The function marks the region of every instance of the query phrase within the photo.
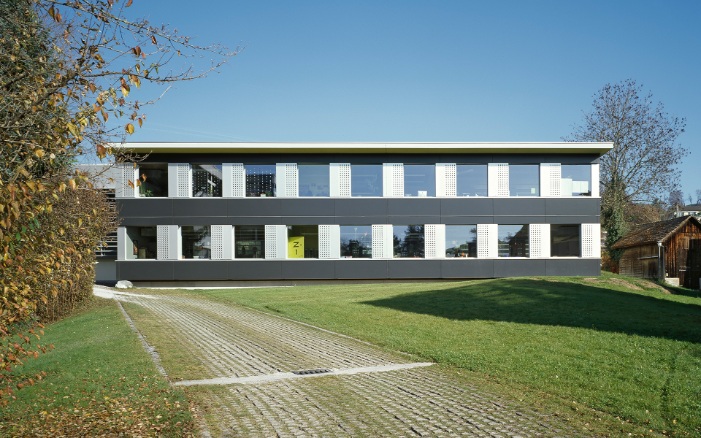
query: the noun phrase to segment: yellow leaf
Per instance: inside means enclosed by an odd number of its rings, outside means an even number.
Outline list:
[[[45,154],[45,151],[41,149],[36,149],[34,152],[34,153],[38,158],[42,158]]]
[[[74,179],[70,179],[69,178],[68,183],[71,189],[76,189],[77,185],[75,180]]]
[[[133,124],[129,123],[128,123],[125,128],[125,131],[129,134],[133,134],[135,129]]]

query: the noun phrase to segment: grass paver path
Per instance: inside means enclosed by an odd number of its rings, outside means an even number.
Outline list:
[[[325,330],[254,310],[191,297],[114,293],[145,340],[163,359],[163,367],[173,383],[183,385],[198,406],[206,422],[203,435],[220,436],[571,436],[578,435],[556,416],[550,416],[457,381],[438,367],[420,363],[409,356],[384,350],[370,344]],[[304,370],[331,370],[326,373],[299,375],[293,373]],[[169,361],[174,357],[193,365],[174,367]]]

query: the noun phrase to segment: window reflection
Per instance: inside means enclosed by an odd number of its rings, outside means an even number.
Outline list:
[[[265,258],[265,227],[262,225],[257,225],[253,226],[236,226],[234,231],[235,233],[235,258]]]
[[[445,243],[446,253],[446,257],[450,258],[465,257],[477,257],[477,229],[476,225],[446,225]]]
[[[381,197],[383,194],[383,176],[382,165],[378,164],[359,165],[353,164],[351,167],[351,195],[354,197]]]
[[[498,225],[498,257],[529,257],[529,225]]]
[[[314,165],[298,165],[299,185],[299,197],[326,197],[330,196],[329,181],[329,164],[316,164]]]
[[[271,197],[275,196],[276,184],[276,165],[261,165],[247,164],[243,167],[245,168],[246,182],[246,197]]]
[[[509,165],[509,186],[510,196],[539,196],[539,165]]]
[[[406,197],[416,196],[421,197],[427,197],[425,196],[435,197],[435,165],[413,165],[404,165],[404,191]]]
[[[182,250],[182,258],[187,259],[207,259],[211,258],[211,239],[210,226],[181,226]]]
[[[198,164],[192,164],[192,177],[193,181],[192,196],[195,197],[222,197],[222,165]]]
[[[487,192],[488,184],[487,165],[480,165],[461,164],[457,165],[456,186],[456,190],[457,196],[487,196],[488,190]]]
[[[341,258],[372,258],[372,228],[369,224],[365,226],[340,226],[340,236],[341,240],[340,244]]]
[[[131,247],[127,247],[126,256],[127,259],[157,259],[157,231],[156,227],[126,227],[127,239],[127,245],[131,244]]]
[[[423,258],[425,253],[424,236],[424,225],[395,225],[393,228],[393,232],[394,258]]]
[[[561,165],[561,192],[562,196],[591,196],[591,165]]]
[[[550,228],[551,246],[551,257],[580,257],[580,225],[574,224],[569,224],[565,225],[559,224],[551,224]]]

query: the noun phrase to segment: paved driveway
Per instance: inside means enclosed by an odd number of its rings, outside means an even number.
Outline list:
[[[569,436],[577,434],[563,426],[558,417],[548,417],[470,386],[458,383],[432,365],[338,334],[246,308],[216,303],[195,297],[155,296],[117,293],[116,299],[127,303],[127,312],[148,343],[150,330],[165,330],[178,349],[196,365],[190,375],[180,375],[174,384],[184,386],[198,402],[207,422],[202,434],[214,436]],[[166,355],[165,346],[150,345],[151,349]]]

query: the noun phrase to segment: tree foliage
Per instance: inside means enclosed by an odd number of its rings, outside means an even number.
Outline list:
[[[643,88],[631,79],[618,83],[605,85],[594,97],[593,110],[585,115],[583,124],[575,127],[574,133],[566,140],[579,141],[613,142],[613,149],[603,156],[600,163],[602,207],[602,222],[607,234],[607,244],[608,248],[628,230],[630,224],[626,218],[634,216],[627,214],[627,207],[635,203],[654,203],[666,198],[666,194],[677,187],[679,176],[676,167],[688,152],[676,140],[684,131],[686,120],[666,114],[663,104],[653,100],[652,93],[645,94]]]
[[[199,46],[165,27],[153,27],[146,20],[130,18],[127,11],[133,0],[2,0],[0,8],[0,404],[7,402],[13,391],[41,376],[14,377],[13,370],[45,349],[38,342],[42,320],[58,317],[90,294],[94,274],[92,270],[93,254],[112,222],[113,217],[100,194],[91,191],[88,178],[75,172],[73,165],[79,155],[89,152],[102,159],[114,152],[109,145],[134,132],[146,120],[141,108],[146,103],[133,99],[133,92],[145,83],[161,84],[198,78],[221,65],[233,54],[218,46]],[[200,69],[193,69],[193,58],[209,55],[211,59]]]

